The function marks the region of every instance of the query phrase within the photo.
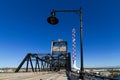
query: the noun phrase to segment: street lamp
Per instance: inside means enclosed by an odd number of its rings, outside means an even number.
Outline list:
[[[81,63],[80,67],[81,65],[80,70],[80,78],[83,79],[84,66],[83,63],[83,49],[82,36],[82,8],[79,9],[81,10],[54,10],[51,12],[51,16],[47,18],[49,19],[47,19],[48,23],[49,23],[53,25],[55,25],[60,21],[55,17],[55,13],[58,12],[76,12],[80,14],[80,17],[79,15],[80,19],[80,56],[81,60],[80,58]]]

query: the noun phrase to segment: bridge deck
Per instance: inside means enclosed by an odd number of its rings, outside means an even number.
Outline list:
[[[28,73],[24,72],[26,73],[0,73],[0,80],[67,80],[67,76],[66,76],[65,72],[26,72]]]

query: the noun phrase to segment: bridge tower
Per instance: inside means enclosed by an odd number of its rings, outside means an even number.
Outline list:
[[[59,39],[56,41],[52,41],[51,50],[51,54],[54,55],[61,53],[67,53],[67,47],[68,49],[67,41],[61,40],[63,39]]]
[[[76,68],[76,29],[74,27],[72,30],[72,56],[73,64],[73,68]]]
[[[67,41],[60,39],[59,39],[55,41],[52,41],[51,50],[51,54],[53,58],[52,58],[50,66],[51,70],[55,69],[55,70],[59,71],[61,69],[66,69],[68,71],[72,70],[71,69],[71,62],[70,53],[68,53],[68,45]]]

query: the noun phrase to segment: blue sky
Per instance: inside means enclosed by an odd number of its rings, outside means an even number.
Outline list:
[[[17,67],[19,63],[20,63],[27,53],[31,52],[32,53],[48,53],[50,52],[51,42],[52,40],[56,40],[60,38],[68,41],[68,45],[69,49],[68,51],[72,53],[72,29],[74,26],[77,30],[77,61],[79,67],[79,38],[79,17],[78,13],[56,13],[56,15],[59,19],[59,24],[55,25],[54,26],[47,23],[47,17],[49,17],[52,9],[58,10],[75,9],[80,9],[81,6],[83,10],[83,38],[84,60],[84,66],[87,67],[95,67],[116,66],[120,66],[119,59],[120,61],[120,14],[120,4],[119,6],[120,1],[118,0],[56,0],[4,0],[0,0],[0,67]]]

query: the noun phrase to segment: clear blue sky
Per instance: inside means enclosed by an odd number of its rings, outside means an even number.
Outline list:
[[[32,53],[48,53],[50,52],[51,42],[52,40],[56,40],[59,38],[63,39],[68,41],[69,52],[73,53],[72,52],[72,29],[74,26],[77,30],[77,58],[78,62],[77,62],[79,65],[79,15],[76,13],[56,13],[56,15],[59,19],[59,24],[54,26],[47,23],[46,19],[49,16],[52,9],[60,10],[73,9],[80,9],[81,5],[82,6],[83,10],[83,34],[84,62],[84,66],[87,67],[95,67],[116,66],[120,66],[119,59],[120,61],[120,4],[120,0],[0,0],[0,67],[17,67],[19,63],[20,63],[27,53],[31,52]]]

